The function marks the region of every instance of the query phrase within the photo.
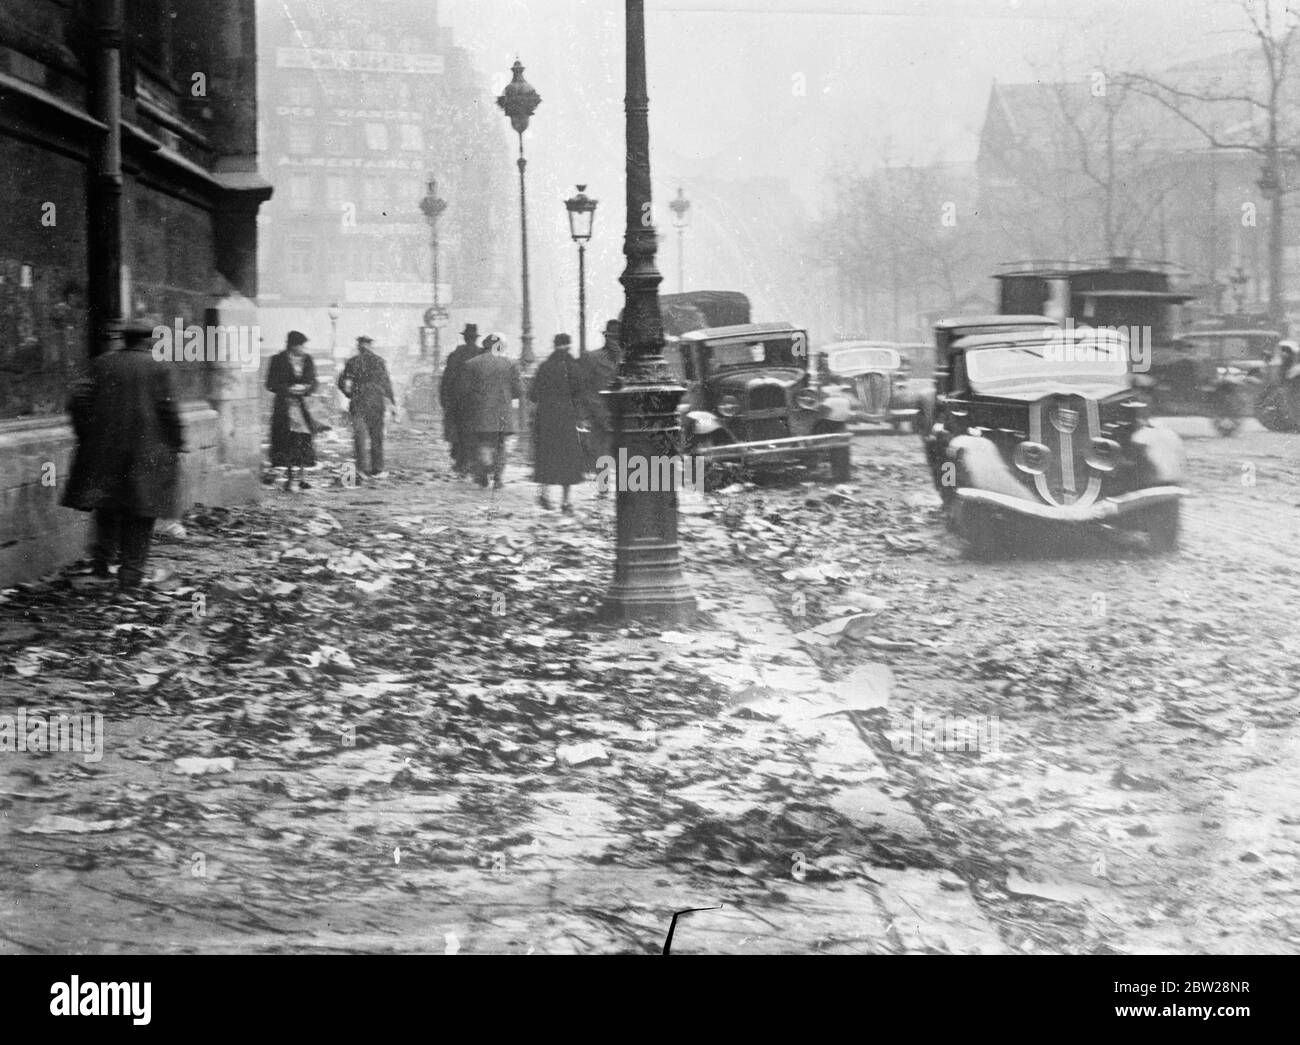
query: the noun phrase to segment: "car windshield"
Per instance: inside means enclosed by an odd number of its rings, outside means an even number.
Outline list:
[[[1050,340],[975,349],[967,352],[966,364],[970,381],[978,387],[1035,382],[1085,383],[1123,378],[1127,372],[1127,348],[1122,340],[1115,338],[1097,338],[1085,340]]]
[[[1196,359],[1218,361],[1252,360],[1262,358],[1275,339],[1240,335],[1242,336],[1190,337],[1180,339],[1177,343],[1182,352],[1186,355]]]
[[[803,362],[794,356],[794,342],[790,335],[763,340],[730,341],[713,343],[708,346],[710,358],[715,368],[760,364],[791,366],[803,366]]]
[[[827,362],[829,371],[838,375],[854,375],[873,370],[881,369],[892,370],[899,366],[899,355],[895,350],[887,348],[853,348],[828,352]]]

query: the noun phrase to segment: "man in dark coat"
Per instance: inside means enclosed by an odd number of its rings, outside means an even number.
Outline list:
[[[586,461],[577,430],[581,415],[583,389],[577,363],[570,353],[571,337],[562,333],[554,338],[554,352],[537,368],[529,392],[529,399],[537,404],[534,425],[534,480],[539,486],[539,504],[547,510],[552,507],[547,494],[547,487],[554,484],[562,487],[561,511],[571,515],[570,487],[583,481]]]
[[[177,455],[184,451],[184,435],[178,412],[171,365],[154,359],[151,352],[152,327],[133,323],[124,329],[124,348],[97,356],[91,363],[89,377],[76,385],[69,408],[77,441],[70,477],[61,503],[69,507],[94,513],[96,532],[91,556],[95,576],[107,577],[113,560],[120,555],[119,584],[124,588],[138,587],[142,582],[156,518],[175,516],[178,479]]]
[[[463,368],[468,361],[482,351],[478,343],[478,332],[476,324],[468,324],[463,331],[464,342],[453,350],[447,358],[439,388],[439,398],[443,413],[444,438],[450,444],[453,469],[458,476],[468,476],[473,457],[473,434],[465,425],[465,392],[460,383],[463,377]]]
[[[612,420],[607,398],[599,394],[611,387],[617,374],[621,333],[621,322],[611,319],[606,325],[604,333],[604,345],[598,350],[588,353],[579,361],[584,389],[584,410],[590,430],[587,467],[594,471],[596,461],[602,456],[613,455],[613,439]]]
[[[396,421],[396,406],[390,378],[384,360],[373,351],[373,339],[364,335],[357,338],[358,353],[347,361],[337,381],[338,387],[349,400],[349,409],[354,431],[354,450],[358,474],[373,478],[385,478],[388,474],[383,468],[385,401],[391,406]]]
[[[484,351],[465,363],[463,384],[466,390],[466,420],[475,437],[474,475],[479,486],[486,488],[490,471],[495,489],[502,489],[505,460],[505,439],[516,431],[515,418],[516,410],[511,401],[521,399],[523,394],[521,378],[517,365],[505,356],[505,343],[500,334],[490,334],[484,341]]]

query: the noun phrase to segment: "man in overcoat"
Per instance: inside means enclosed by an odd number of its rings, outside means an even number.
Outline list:
[[[495,489],[502,489],[506,438],[516,432],[516,407],[512,401],[520,400],[524,394],[519,367],[505,356],[505,343],[500,334],[490,334],[484,341],[484,351],[467,362],[464,369],[464,383],[467,408],[466,421],[475,435],[474,475],[478,486],[487,487],[490,473]]]
[[[389,404],[395,422],[397,413],[393,390],[385,361],[373,351],[373,339],[364,335],[357,338],[357,355],[348,359],[337,381],[338,387],[349,400],[349,409],[354,431],[354,451],[358,476],[383,479],[389,474],[384,470],[384,437],[385,401]]]
[[[185,450],[170,362],[157,361],[151,352],[153,327],[133,322],[124,329],[124,347],[97,357],[91,362],[89,376],[76,384],[69,407],[77,440],[70,477],[61,502],[68,507],[94,513],[95,531],[91,565],[96,576],[108,578],[113,561],[120,557],[118,581],[122,588],[136,588],[142,583],[156,518],[175,517],[178,481],[177,455]]]
[[[462,386],[463,368],[468,361],[482,351],[478,343],[478,330],[476,324],[468,324],[463,331],[463,342],[448,355],[439,387],[439,398],[443,413],[444,437],[450,445],[453,468],[457,476],[469,475],[474,453],[473,434],[465,422],[465,391]]]

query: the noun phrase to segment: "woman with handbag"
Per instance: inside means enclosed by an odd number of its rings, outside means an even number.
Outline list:
[[[314,361],[304,348],[308,339],[299,331],[289,331],[285,350],[272,357],[265,386],[275,396],[271,422],[271,465],[286,468],[285,491],[308,489],[308,484],[303,481],[303,469],[316,464],[313,442],[314,434],[323,428],[314,421],[307,407],[306,398],[317,390],[317,381]],[[298,468],[298,480],[295,486],[293,475],[294,468]]]
[[[570,353],[571,339],[568,334],[558,334],[554,339],[554,352],[537,368],[528,397],[537,404],[534,425],[534,480],[539,486],[538,504],[545,509],[553,508],[546,491],[548,486],[557,485],[562,488],[561,512],[572,514],[570,487],[585,478],[585,455],[579,432],[583,388],[577,362]]]

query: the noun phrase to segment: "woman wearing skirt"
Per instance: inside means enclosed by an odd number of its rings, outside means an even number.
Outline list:
[[[303,480],[303,469],[316,464],[313,442],[315,425],[306,405],[306,398],[316,392],[317,384],[314,362],[304,347],[308,340],[302,332],[292,331],[288,334],[285,350],[272,357],[265,386],[275,396],[271,424],[271,465],[286,468],[285,491],[302,490],[309,486]],[[293,474],[295,467],[298,471],[298,479],[295,485]]]

